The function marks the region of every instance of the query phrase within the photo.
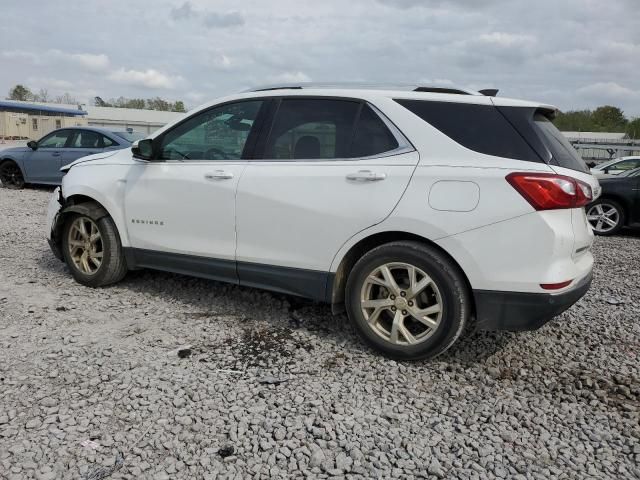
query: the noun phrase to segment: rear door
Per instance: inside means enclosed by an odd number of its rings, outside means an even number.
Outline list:
[[[60,181],[61,175],[60,169],[63,164],[65,149],[73,135],[72,130],[59,130],[51,133],[38,141],[38,148],[25,156],[24,165],[29,181],[36,183],[40,182],[45,183],[55,183]]]
[[[327,274],[335,254],[346,241],[360,231],[380,222],[389,215],[401,197],[418,162],[418,154],[396,128],[370,105],[356,100],[300,97],[278,99],[271,124],[259,141],[260,158],[249,163],[239,183],[237,195],[237,258],[240,283],[253,286],[267,286],[286,292],[318,298],[323,298]]]

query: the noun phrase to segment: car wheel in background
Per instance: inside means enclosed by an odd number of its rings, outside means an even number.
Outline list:
[[[4,187],[11,188],[17,188],[15,189],[23,188],[25,184],[24,178],[22,172],[20,168],[16,163],[11,160],[6,160],[0,164],[0,181]]]
[[[431,358],[445,351],[461,336],[471,312],[471,302],[465,279],[457,266],[444,254],[436,249],[416,242],[403,241],[382,245],[365,254],[355,265],[349,275],[345,296],[348,315],[360,334],[370,345],[393,358],[411,360]]]
[[[615,201],[606,198],[598,200],[587,208],[587,219],[596,234],[601,235],[611,235],[617,233],[623,227],[625,219],[624,216],[624,211],[621,205]]]
[[[97,287],[108,285],[119,281],[126,275],[127,268],[119,236],[113,220],[108,216],[95,220],[86,215],[73,214],[68,217],[64,225],[62,243],[64,259],[76,281],[86,286]]]

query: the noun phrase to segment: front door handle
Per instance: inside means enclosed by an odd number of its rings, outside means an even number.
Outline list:
[[[353,181],[364,182],[371,182],[384,180],[386,177],[386,173],[380,173],[374,172],[370,170],[360,170],[360,171],[346,175],[347,180]]]
[[[210,180],[217,180],[232,179],[233,177],[233,173],[222,170],[217,170],[212,173],[208,173],[204,175],[205,179]]]

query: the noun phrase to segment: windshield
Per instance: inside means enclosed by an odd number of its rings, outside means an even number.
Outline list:
[[[124,139],[129,142],[132,143],[138,140],[140,140],[146,137],[146,135],[142,134],[143,133],[132,131],[134,132],[122,131],[117,131],[113,132],[110,132],[117,136]]]
[[[601,170],[607,167],[623,160],[622,158],[615,158],[615,159],[602,163],[593,168],[599,170]]]
[[[579,171],[587,172],[589,171],[584,161],[566,138],[545,115],[537,112],[534,116],[534,122],[537,127],[538,134],[552,155],[552,159],[551,163],[566,168]]]

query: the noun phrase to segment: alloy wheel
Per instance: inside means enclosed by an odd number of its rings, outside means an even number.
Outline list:
[[[362,313],[370,328],[378,335],[390,343],[397,345],[415,345],[428,339],[437,329],[441,322],[443,306],[441,293],[433,279],[422,270],[412,264],[395,262],[384,264],[374,269],[367,277],[362,286],[360,298]]]
[[[78,217],[73,222],[69,229],[68,238],[68,243],[69,255],[77,269],[86,275],[92,275],[96,273],[101,266],[104,252],[102,238],[99,230],[95,222],[87,217]]]
[[[24,184],[24,179],[22,173],[20,169],[14,162],[8,161],[3,164],[0,168],[0,180],[4,186],[13,187],[22,187]]]
[[[620,213],[616,207],[607,203],[600,203],[593,206],[587,211],[587,218],[593,229],[599,233],[607,233],[616,228],[620,220]]]

